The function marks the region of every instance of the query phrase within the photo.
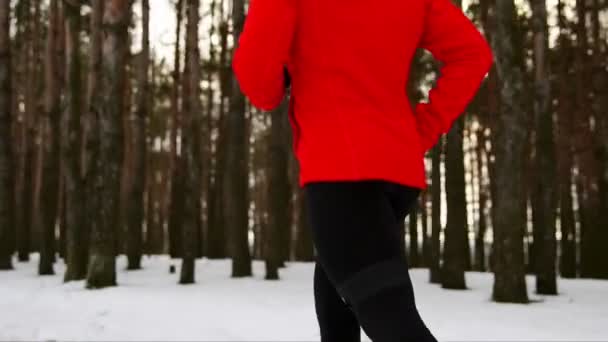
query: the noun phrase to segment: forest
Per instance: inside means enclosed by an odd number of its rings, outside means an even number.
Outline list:
[[[201,281],[195,274],[196,259],[231,259],[231,278],[252,277],[252,261],[264,261],[266,280],[277,280],[290,261],[313,262],[315,256],[302,189],[298,185],[298,163],[293,154],[286,99],[274,112],[259,111],[246,101],[231,71],[232,54],[246,17],[247,0],[0,0],[0,271],[0,277],[38,253],[38,275],[55,275],[57,263],[65,264],[64,282],[84,280],[88,289],[120,286],[116,258],[125,255],[128,270],[140,270],[147,255],[168,255],[179,260],[179,285]],[[428,186],[401,229],[411,268],[428,268],[430,281],[446,289],[467,289],[466,271],[488,272],[494,275],[491,297],[495,302],[528,303],[530,293],[558,295],[558,278],[608,278],[608,79],[608,0],[455,0],[490,42],[495,56],[494,65],[473,102],[426,158]],[[438,75],[439,65],[427,51],[418,51],[406,90],[412,104],[422,101]],[[173,11],[154,18],[171,18],[171,47],[151,40],[151,12],[162,2],[168,2]],[[535,288],[527,288],[526,275],[535,276]]]

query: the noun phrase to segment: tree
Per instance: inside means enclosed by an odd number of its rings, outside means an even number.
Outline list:
[[[184,0],[178,0],[176,3],[176,24],[174,58],[174,66],[172,74],[173,83],[171,97],[172,117],[171,126],[170,150],[172,155],[171,162],[171,176],[169,216],[168,220],[169,232],[169,252],[172,257],[178,257],[181,246],[181,233],[183,210],[183,183],[181,157],[177,150],[178,142],[178,137],[177,133],[181,123],[181,110],[180,101],[181,79],[181,51],[180,47],[183,16]]]
[[[227,226],[229,234],[229,253],[232,259],[232,277],[246,277],[252,275],[251,262],[248,240],[248,190],[247,153],[246,144],[248,137],[246,133],[245,99],[233,74],[231,80],[231,93],[230,106],[226,118],[227,135],[226,140],[226,161],[224,182],[223,186],[225,191],[223,200],[224,221]],[[244,0],[234,0],[232,8],[233,36],[233,41],[237,42],[243,29],[244,21]]]
[[[29,254],[32,248],[32,216],[34,168],[34,137],[35,133],[33,117],[37,111],[36,104],[38,97],[36,85],[39,79],[37,72],[38,39],[39,3],[28,0],[24,0],[17,4],[20,8],[17,26],[22,28],[23,32],[20,38],[23,39],[21,55],[23,68],[22,75],[30,86],[20,85],[23,102],[23,109],[20,124],[19,140],[16,151],[18,160],[16,176],[16,218],[15,222],[16,228],[16,243],[19,262],[29,262]]]
[[[442,146],[443,138],[440,138],[439,142],[431,151],[432,158],[431,195],[432,206],[431,221],[431,254],[430,277],[429,281],[432,283],[441,283],[441,270],[440,266],[441,252],[440,236],[442,227],[441,222],[441,195],[442,191],[441,180],[441,164]]]
[[[269,193],[267,197],[269,201],[269,223],[264,235],[266,241],[264,250],[266,265],[266,280],[273,280],[279,279],[278,269],[281,258],[281,246],[285,243],[280,239],[283,231],[287,231],[290,225],[288,213],[288,206],[290,195],[290,190],[288,173],[288,154],[286,140],[286,133],[289,127],[287,120],[288,101],[284,99],[282,105],[280,106],[271,113],[271,121],[269,145],[268,165],[269,183],[267,189]]]
[[[200,102],[201,95],[200,84],[200,56],[198,31],[200,18],[200,0],[190,0],[187,5],[186,52],[186,78],[184,94],[184,103],[182,123],[182,138],[183,154],[181,159],[185,175],[183,219],[182,226],[182,246],[181,250],[182,262],[180,284],[189,284],[195,282],[195,261],[197,254],[199,238],[198,234],[200,226],[202,173],[201,166],[201,144],[202,106]]]
[[[444,262],[441,271],[441,277],[442,287],[453,289],[466,289],[464,272],[468,264],[468,232],[466,202],[464,158],[463,141],[465,119],[462,115],[456,119],[447,135],[445,157],[446,178],[447,222],[445,232]],[[455,1],[458,7],[463,6],[460,0]]]
[[[141,0],[142,20],[142,47],[138,61],[137,88],[136,110],[131,122],[131,144],[133,148],[132,154],[133,164],[133,179],[128,190],[127,213],[127,243],[128,269],[133,270],[141,268],[142,241],[144,216],[144,188],[146,176],[146,119],[149,115],[150,110],[149,105],[149,69],[150,62],[149,19],[150,9],[148,0]]]
[[[560,258],[560,275],[565,278],[575,278],[577,273],[576,260],[576,234],[572,190],[572,170],[573,166],[572,143],[572,132],[574,107],[573,98],[573,90],[570,85],[571,79],[569,75],[573,57],[573,50],[569,35],[565,33],[566,27],[562,1],[559,1],[557,6],[559,35],[558,40],[558,46],[560,53],[560,58],[558,63],[559,73],[556,89],[556,95],[559,104],[557,110],[557,122],[558,132],[557,136],[558,156],[559,202],[560,228],[561,236],[560,245],[561,249]]]
[[[66,212],[65,222],[66,228],[66,261],[67,267],[64,278],[65,281],[80,280],[86,278],[87,254],[86,242],[88,233],[86,229],[85,218],[85,185],[81,171],[81,150],[82,134],[81,119],[82,99],[80,43],[81,21],[81,6],[79,2],[64,0],[66,44],[66,77],[65,112],[62,119],[62,125],[64,129],[61,142],[61,148],[64,177]]]
[[[493,205],[494,214],[493,218],[494,238],[493,252],[495,259],[493,270],[495,277],[493,292],[493,299],[498,302],[507,302],[524,303],[528,301],[525,278],[523,239],[525,216],[524,200],[523,149],[526,137],[523,75],[515,55],[516,46],[514,38],[516,12],[513,0],[495,0],[496,30],[492,42],[496,56],[498,77],[500,81],[500,94],[501,106],[496,121],[493,145],[495,152],[494,172],[497,191]]]
[[[3,1],[0,5],[0,270],[7,270],[12,269],[12,244],[10,240],[13,235],[11,232],[14,223],[13,218],[14,193],[13,190],[13,173],[11,121],[12,101],[11,66],[10,14],[10,1]]]
[[[96,165],[98,156],[99,140],[98,127],[100,114],[102,110],[103,100],[100,88],[100,80],[102,76],[102,24],[104,8],[104,0],[91,0],[90,31],[90,41],[88,73],[85,110],[83,114],[85,118],[84,123],[82,139],[84,143],[81,149],[84,160],[81,160],[82,166],[82,180],[86,199],[84,204],[86,217],[90,218],[83,223],[83,229],[86,233],[85,246],[86,261],[88,264],[88,257],[89,235],[94,224],[96,224],[99,204],[98,185],[95,183],[97,179],[96,175],[98,171]]]
[[[59,181],[59,170],[60,158],[59,154],[60,134],[60,94],[58,84],[58,60],[55,55],[59,28],[59,7],[58,0],[51,0],[49,4],[47,38],[45,56],[45,90],[44,105],[45,119],[43,129],[49,126],[50,130],[46,135],[47,139],[43,140],[41,151],[46,151],[41,156],[43,164],[41,178],[41,197],[38,202],[40,206],[40,216],[36,223],[37,231],[41,233],[39,271],[40,275],[54,274],[53,267],[54,258],[55,230],[58,209]]]
[[[587,62],[590,49],[586,18],[590,11],[587,0],[576,0],[577,21],[576,26],[576,41],[577,41],[575,62],[576,68],[576,99],[577,105],[575,125],[575,155],[577,164],[580,169],[580,188],[581,236],[580,265],[581,269],[581,277],[587,277],[608,278],[608,263],[602,252],[604,247],[602,239],[603,231],[608,223],[608,212],[602,210],[601,177],[602,170],[601,157],[601,146],[596,140],[596,134],[591,122],[600,122],[594,112],[590,95],[592,90],[588,81],[591,76],[590,69],[591,63]]]
[[[95,183],[98,188],[99,213],[96,218],[91,234],[90,262],[87,277],[87,288],[100,288],[116,285],[116,272],[115,257],[116,253],[115,238],[119,221],[120,173],[121,168],[123,136],[122,127],[122,114],[124,109],[125,75],[125,67],[128,48],[128,28],[131,11],[131,2],[127,0],[110,0],[105,3],[103,22],[102,63],[103,70],[100,85],[101,99],[101,106],[98,120],[97,133],[99,138],[98,155],[96,163],[96,176]]]
[[[534,242],[536,258],[536,274],[537,278],[536,289],[539,294],[557,294],[556,273],[555,267],[556,263],[556,187],[557,183],[556,174],[555,148],[553,134],[553,121],[550,103],[551,97],[550,81],[548,77],[548,35],[547,12],[545,0],[531,0],[533,16],[532,24],[534,33],[535,81],[534,111],[536,122],[536,151],[535,156],[536,166],[535,170],[537,174],[533,198],[536,199],[533,212],[534,218]]]

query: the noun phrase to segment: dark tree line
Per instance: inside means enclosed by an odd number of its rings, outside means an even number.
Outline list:
[[[125,254],[129,271],[145,267],[144,255],[167,254],[182,260],[179,283],[195,283],[197,258],[231,258],[233,277],[252,276],[252,260],[264,260],[267,279],[278,279],[287,261],[313,261],[315,255],[308,225],[304,194],[298,186],[298,163],[294,157],[287,115],[288,99],[273,113],[259,112],[247,102],[231,72],[232,52],[245,23],[245,0],[169,0],[175,11],[174,46],[168,48],[170,61],[152,49],[150,30],[156,2],[145,0],[48,0],[2,0],[0,10],[0,269],[12,269],[14,262],[28,261],[31,253],[39,253],[39,275],[53,274],[56,261],[66,263],[65,281],[86,280],[89,288],[117,285],[116,257]],[[554,9],[544,0],[530,0],[522,5],[512,0],[475,0],[464,10],[492,44],[496,62],[471,105],[427,157],[429,187],[402,227],[410,267],[428,267],[431,282],[453,289],[466,289],[466,271],[494,272],[493,299],[503,302],[528,302],[525,275],[536,275],[536,293],[558,294],[558,276],[608,279],[608,256],[603,246],[608,240],[608,121],[603,113],[608,109],[607,28],[608,2],[601,0],[561,0]],[[439,65],[424,51],[417,52],[406,90],[412,104],[422,100],[438,73]]]

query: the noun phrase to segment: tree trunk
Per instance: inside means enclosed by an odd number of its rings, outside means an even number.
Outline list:
[[[49,6],[49,23],[48,27],[45,57],[45,97],[44,102],[46,122],[50,129],[46,135],[48,139],[43,139],[46,152],[43,158],[43,163],[41,194],[41,218],[38,222],[38,227],[37,231],[41,232],[39,275],[46,275],[54,274],[53,267],[55,248],[55,229],[58,210],[59,176],[59,168],[60,160],[59,156],[60,132],[60,94],[57,80],[58,70],[57,65],[58,60],[55,55],[58,33],[58,0],[51,0]]]
[[[608,87],[608,71],[606,68],[606,60],[608,56],[605,39],[600,32],[604,29],[601,22],[602,11],[606,9],[608,4],[605,1],[600,4],[600,0],[592,0],[592,13],[591,17],[593,44],[593,61],[592,65],[593,71],[591,80],[592,90],[594,94],[592,102],[592,107],[597,121],[596,126],[596,153],[600,166],[599,187],[601,212],[600,227],[608,227],[608,120],[604,112],[608,109],[608,96],[605,91]],[[596,253],[595,258],[598,262],[597,271],[597,277],[604,279],[608,279],[608,254],[603,244],[608,240],[608,229],[603,229],[599,228],[597,237],[594,240]]]
[[[132,164],[133,179],[130,185],[127,204],[127,250],[128,264],[127,269],[131,270],[140,269],[141,265],[144,215],[144,205],[143,200],[146,175],[146,118],[150,115],[149,100],[149,68],[150,52],[149,29],[149,0],[141,0],[142,20],[142,47],[138,61],[137,90],[136,110],[131,122],[131,141],[133,166]]]
[[[228,50],[227,46],[228,32],[228,24],[224,17],[223,0],[220,4],[220,21],[219,25],[220,45],[219,72],[220,94],[219,116],[217,127],[218,131],[215,146],[214,181],[210,196],[209,229],[209,247],[208,254],[210,258],[223,258],[227,257],[227,249],[228,245],[226,228],[228,228],[224,220],[224,201],[225,191],[224,184],[226,161],[226,134],[227,134],[225,106],[226,98],[229,94],[230,82],[230,69],[226,64]]]
[[[459,289],[466,289],[464,272],[467,266],[468,248],[466,205],[465,178],[463,142],[465,120],[464,116],[460,116],[454,123],[447,135],[446,149],[445,153],[446,183],[447,220],[445,232],[444,262],[441,271],[442,288]],[[460,0],[453,0],[458,7],[462,5]]]
[[[266,280],[272,280],[279,279],[278,268],[282,256],[281,246],[283,246],[285,241],[281,239],[284,232],[288,231],[289,223],[288,209],[286,205],[289,201],[290,193],[290,187],[288,173],[288,154],[286,140],[288,102],[285,98],[280,106],[271,113],[271,121],[269,145],[269,155],[267,167],[269,177],[268,192],[267,199],[270,201],[269,206],[269,220],[268,229],[265,234],[266,240],[265,256],[266,268]]]
[[[99,139],[98,155],[96,165],[96,176],[95,183],[98,188],[99,204],[99,211],[91,236],[91,258],[87,278],[87,288],[101,288],[116,285],[116,267],[115,263],[116,249],[115,240],[119,223],[119,212],[122,151],[123,141],[122,122],[124,107],[126,57],[128,50],[128,28],[131,11],[131,2],[127,0],[110,0],[105,3],[103,22],[102,63],[103,69],[100,88],[102,105],[97,128]]]
[[[10,6],[10,1],[3,1],[0,5],[0,270],[9,270],[13,268],[12,263],[12,240],[14,226],[13,215],[14,211],[13,172],[11,121],[12,104],[11,61],[10,18],[11,9]]]
[[[62,160],[64,170],[66,242],[66,262],[67,266],[64,281],[80,280],[85,278],[87,270],[87,250],[85,242],[87,238],[85,208],[85,185],[81,172],[80,146],[82,141],[81,113],[82,105],[82,97],[80,45],[81,20],[80,15],[81,5],[68,0],[64,0],[64,9],[66,25],[66,81],[67,85],[65,98],[66,104],[66,111],[63,116],[62,125],[64,129],[62,136],[61,146]]]
[[[576,34],[577,46],[576,59],[577,119],[575,123],[575,157],[580,170],[580,175],[582,183],[582,195],[579,199],[581,215],[581,248],[580,253],[581,277],[592,278],[599,278],[608,277],[602,270],[608,262],[606,262],[602,252],[603,247],[602,234],[606,226],[606,217],[607,213],[602,210],[601,195],[601,181],[600,177],[601,167],[600,159],[601,153],[601,148],[594,139],[594,130],[591,126],[591,121],[598,122],[598,118],[593,115],[592,100],[589,96],[591,91],[588,80],[591,76],[588,54],[589,49],[586,19],[588,11],[587,0],[576,0],[577,19]]]
[[[33,188],[32,187],[33,152],[32,147],[32,117],[35,111],[34,107],[36,99],[35,88],[36,79],[34,55],[36,49],[35,45],[36,39],[34,31],[34,21],[31,1],[27,0],[21,2],[23,12],[22,16],[18,17],[18,25],[23,26],[23,55],[21,56],[24,69],[22,75],[31,86],[21,85],[23,96],[23,108],[18,147],[18,153],[16,201],[17,218],[15,222],[16,226],[16,244],[19,262],[28,262],[31,248],[31,220],[32,214],[31,209]]]
[[[200,190],[202,183],[201,156],[201,141],[202,107],[200,101],[201,94],[200,85],[200,57],[198,28],[200,19],[200,0],[192,0],[188,2],[187,13],[186,46],[186,73],[182,127],[183,154],[182,161],[185,174],[184,201],[184,213],[182,231],[182,264],[180,284],[189,284],[195,282],[195,273],[194,266],[197,255],[199,238],[201,203],[201,194]]]
[[[294,252],[296,261],[307,262],[311,262],[315,260],[314,251],[314,247],[312,239],[307,207],[305,198],[306,194],[299,186],[298,168],[299,168],[298,162],[293,153],[289,153],[289,158],[291,165],[292,191],[294,194],[294,218],[296,229],[295,244],[295,248]],[[291,149],[291,143],[287,145]]]
[[[550,295],[557,294],[556,269],[556,187],[557,183],[556,174],[555,147],[553,133],[553,123],[551,107],[551,93],[548,66],[548,34],[546,0],[532,0],[531,5],[533,13],[533,17],[535,68],[535,87],[536,91],[534,108],[536,121],[536,164],[537,180],[534,185],[535,196],[538,200],[537,212],[532,213],[536,217],[534,230],[539,238],[534,241],[537,262],[536,267],[536,291],[540,294]]]
[[[495,0],[496,32],[492,40],[497,60],[497,68],[500,84],[501,107],[496,122],[493,147],[495,151],[494,173],[497,192],[493,203],[494,211],[494,241],[493,252],[495,257],[493,268],[495,279],[493,290],[493,301],[502,302],[527,303],[528,297],[526,289],[523,244],[523,236],[525,220],[524,191],[523,192],[524,176],[523,150],[526,137],[523,75],[515,57],[514,30],[515,6],[513,0]]]
[[[483,157],[485,150],[486,137],[484,133],[485,127],[483,123],[481,123],[482,128],[477,133],[478,145],[476,150],[477,156],[477,160],[478,174],[477,174],[479,185],[479,195],[478,204],[479,208],[478,215],[478,229],[475,242],[475,271],[484,272],[486,271],[485,252],[485,236],[487,229],[486,209],[487,207],[488,190],[484,181],[487,175],[483,174]]]
[[[178,142],[177,131],[181,124],[180,92],[181,80],[181,51],[180,47],[183,16],[184,0],[178,0],[176,4],[176,28],[174,58],[173,83],[171,100],[172,112],[171,137],[171,145],[170,147],[172,156],[171,165],[171,174],[170,199],[168,223],[169,239],[169,253],[171,257],[176,258],[180,256],[181,250],[181,232],[183,209],[183,179],[181,167],[181,156],[177,151]]]
[[[445,151],[446,182],[447,222],[445,232],[444,259],[441,270],[442,274],[441,277],[442,287],[452,289],[466,289],[465,276],[465,270],[467,265],[468,249],[466,206],[465,178],[463,144],[464,118],[462,117],[455,121],[453,126],[447,135],[446,152]]]
[[[441,180],[441,159],[443,138],[441,138],[437,145],[432,149],[432,170],[431,199],[432,203],[431,224],[431,254],[430,277],[430,282],[437,284],[441,283],[441,270],[440,266],[441,250],[440,236],[442,227],[441,220],[441,195],[442,191]]]
[[[245,99],[233,74],[231,80],[231,99],[229,109],[226,118],[227,131],[226,142],[226,164],[225,168],[223,205],[224,218],[229,234],[229,248],[232,259],[232,277],[245,277],[252,276],[252,269],[248,238],[248,202],[247,197],[248,187],[247,156],[246,143],[248,139],[246,127],[245,106]],[[237,43],[244,25],[244,0],[234,0],[232,10],[233,32],[233,41]]]

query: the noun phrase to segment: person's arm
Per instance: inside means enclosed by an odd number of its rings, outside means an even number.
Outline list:
[[[437,142],[442,134],[447,133],[456,119],[462,114],[478,89],[483,79],[493,63],[493,54],[486,40],[464,13],[449,0],[429,0],[429,4],[424,31],[421,41],[420,47],[429,51],[442,64],[439,77],[429,93],[429,103],[418,103],[415,108],[415,113],[418,131],[421,137],[421,142],[424,152],[430,150]]]
[[[244,28],[235,51],[232,66],[242,91],[250,100],[253,105],[263,110],[270,111],[279,105],[285,93],[285,81],[284,69],[287,64],[295,27],[295,7],[294,0],[251,0],[247,17]]]

